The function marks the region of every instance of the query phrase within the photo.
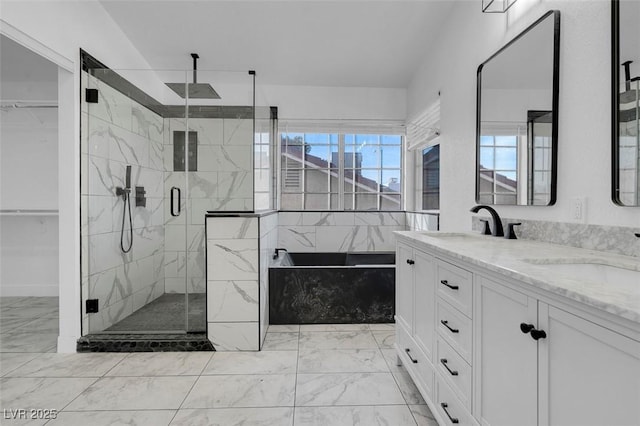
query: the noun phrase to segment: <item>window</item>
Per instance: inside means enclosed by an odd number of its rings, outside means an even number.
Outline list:
[[[282,133],[281,138],[281,210],[401,210],[402,136],[394,135],[331,133]]]
[[[479,202],[490,204],[516,204],[518,192],[517,179],[518,167],[518,160],[517,149],[519,136],[516,134],[506,134],[502,135],[482,135],[480,138],[480,181]]]
[[[440,164],[439,145],[433,145],[422,150],[422,175],[423,179],[422,192],[422,210],[439,210],[440,180]]]

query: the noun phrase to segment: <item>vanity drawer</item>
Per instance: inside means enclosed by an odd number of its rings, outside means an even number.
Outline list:
[[[470,318],[472,317],[472,274],[468,271],[438,259],[437,268],[437,280],[436,282],[438,295]]]
[[[441,377],[450,384],[453,391],[458,397],[467,410],[471,411],[472,367],[446,342],[440,337],[437,342],[437,349],[436,368],[439,372]]]
[[[451,346],[466,361],[471,365],[472,333],[472,321],[442,300],[438,300],[437,307],[437,324],[439,336]]]
[[[418,351],[417,347],[414,342],[410,335],[402,325],[396,324],[396,345],[398,353],[404,364],[406,368],[413,368],[413,363],[411,358],[416,359],[416,354]]]
[[[443,420],[445,425],[472,426],[477,425],[470,413],[463,405],[454,394],[454,393],[444,380],[438,377],[436,381],[437,392],[436,407],[438,413]]]

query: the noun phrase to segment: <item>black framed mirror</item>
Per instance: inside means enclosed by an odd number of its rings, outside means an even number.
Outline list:
[[[639,132],[640,122],[639,118],[640,106],[640,29],[638,25],[640,21],[640,1],[624,1],[612,0],[612,199],[615,204],[622,206],[640,206],[640,141]]]
[[[556,201],[559,69],[560,12],[552,10],[545,14],[478,67],[477,76],[476,161],[476,201],[481,204],[518,205],[533,205],[538,206],[553,205]]]

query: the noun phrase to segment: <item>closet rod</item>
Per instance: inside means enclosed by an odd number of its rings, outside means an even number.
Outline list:
[[[4,108],[8,109],[15,108],[13,109],[22,108],[58,108],[57,101],[35,100],[31,101],[11,100],[0,100],[0,108]]]

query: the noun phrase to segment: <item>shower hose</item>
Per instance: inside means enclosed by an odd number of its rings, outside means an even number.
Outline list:
[[[124,201],[122,221],[120,242],[121,248],[124,253],[127,253],[131,250],[133,242],[133,230],[132,225],[131,204],[130,202],[129,191],[126,189],[122,195]],[[127,248],[125,248],[124,236],[125,219],[126,215],[128,209],[129,223],[129,243]]]

